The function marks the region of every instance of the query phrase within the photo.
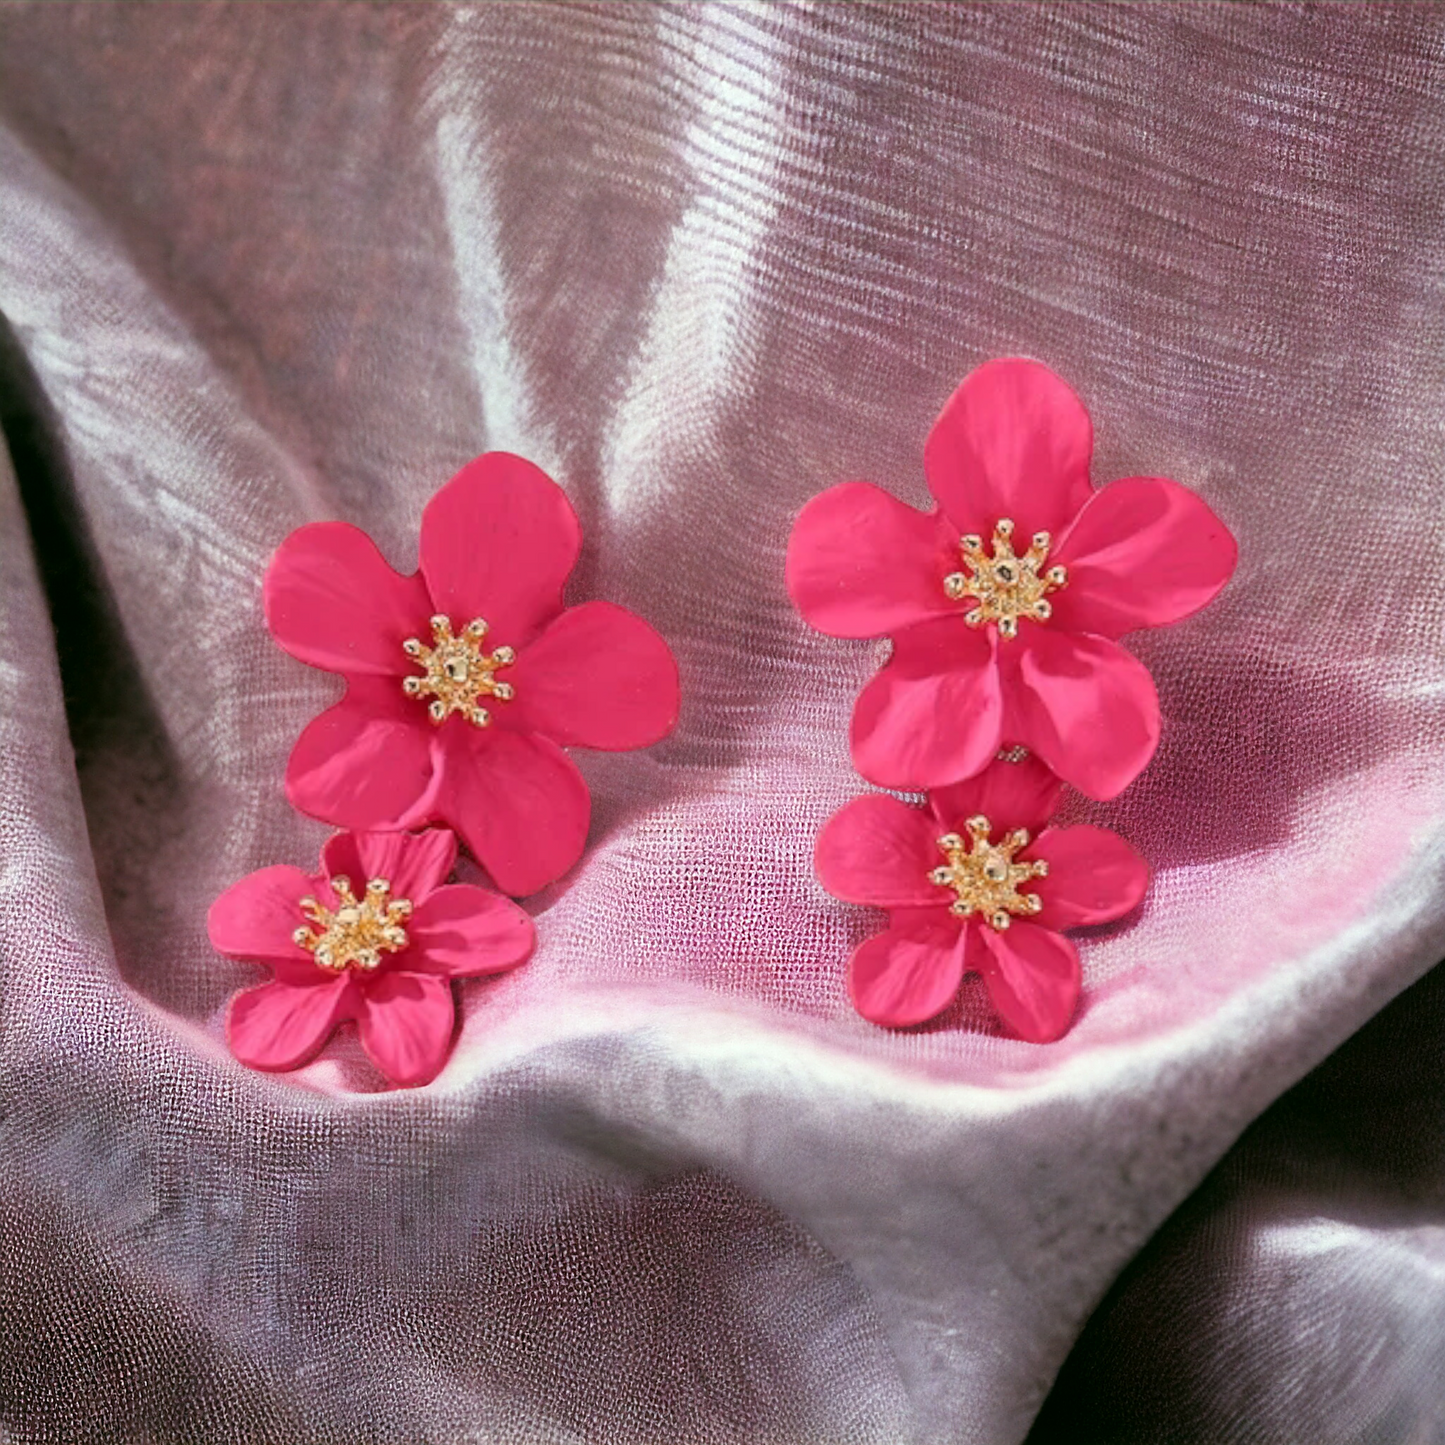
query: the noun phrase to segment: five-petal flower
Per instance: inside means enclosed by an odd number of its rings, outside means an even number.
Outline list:
[[[282,542],[265,576],[264,597],[268,625],[279,644],[301,661],[345,676],[346,696],[305,728],[291,755],[286,778],[287,796],[300,811],[345,828],[404,829],[440,821],[454,827],[501,890],[519,897],[533,892],[564,873],[581,856],[591,812],[587,786],[564,746],[625,750],[654,744],[674,728],[679,704],[678,670],[666,643],[648,623],[616,604],[597,600],[564,609],[561,591],[581,549],[580,525],[564,492],[535,465],[508,453],[488,453],[469,464],[431,499],[422,516],[419,573],[404,577],[389,567],[366,534],[344,522],[305,525]]]
[[[214,902],[207,917],[211,942],[223,955],[267,965],[274,980],[234,996],[226,1026],[234,1055],[251,1067],[279,1072],[299,1068],[316,1055],[339,1023],[354,1019],[365,1051],[390,1082],[409,1087],[434,1079],[447,1058],[456,1024],[451,978],[501,973],[523,962],[533,949],[536,934],[530,917],[511,900],[472,885],[445,883],[456,861],[457,838],[447,829],[418,833],[347,833],[334,836],[324,845],[321,874],[313,878],[294,866],[269,866],[237,882]]]
[[[848,989],[860,1014],[883,1027],[905,1027],[932,1019],[950,1004],[966,971],[981,973],[995,1009],[1008,1027],[1025,1040],[1044,1043],[1062,1035],[1073,1017],[1080,990],[1079,955],[1061,930],[1118,919],[1138,904],[1148,886],[1148,866],[1126,842],[1111,832],[1092,826],[1047,827],[1061,784],[1037,758],[996,762],[974,778],[930,794],[928,809],[915,807],[881,793],[845,804],[826,824],[816,844],[815,867],[823,887],[842,900],[889,909],[890,928],[860,944],[849,961]]]
[[[907,789],[940,787],[981,772],[1005,742],[1024,744],[1067,781],[1094,798],[1112,798],[1134,779],[1151,758],[1159,737],[1159,704],[1149,672],[1115,640],[1131,630],[1177,622],[1213,599],[1234,570],[1237,550],[1232,534],[1201,499],[1172,481],[1147,476],[1120,480],[1094,491],[1089,474],[1093,430],[1086,410],[1066,384],[1038,362],[1008,358],[984,364],[966,378],[946,405],[925,444],[924,469],[938,509],[922,514],[869,483],[846,483],[819,494],[801,511],[790,539],[786,567],[787,589],[806,621],[822,632],[846,638],[893,637],[893,655],[857,699],[850,735],[854,762],[862,776],[881,786]]]

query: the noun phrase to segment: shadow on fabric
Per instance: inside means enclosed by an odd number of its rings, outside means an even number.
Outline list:
[[[1121,1275],[1089,1320],[1044,1405],[1026,1445],[1283,1445],[1292,1441],[1388,1443],[1445,1439],[1445,1202],[1445,972],[1444,963],[1394,1001],[1342,1048],[1265,1112]]]

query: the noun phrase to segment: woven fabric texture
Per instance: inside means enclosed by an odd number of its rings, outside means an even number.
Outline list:
[[[1445,381],[1445,13],[1428,5],[164,5],[0,4],[0,361],[10,462],[0,480],[0,1431],[14,1441],[343,1441],[1006,1445],[1022,1440],[1087,1317],[1122,1269],[1253,1119],[1445,952],[1442,385]],[[1084,938],[1085,1001],[1072,1033],[1044,1048],[999,1036],[975,979],[939,1025],[896,1035],[865,1024],[846,1001],[843,961],[879,919],[826,897],[811,874],[817,826],[861,787],[845,751],[848,712],[881,649],[810,634],[783,592],[783,548],[797,508],[826,485],[863,477],[923,506],[922,442],[941,403],[971,366],[1003,354],[1034,355],[1072,382],[1096,420],[1096,478],[1163,474],[1198,490],[1241,540],[1240,572],[1207,613],[1133,643],[1159,681],[1166,734],[1150,770],[1114,804],[1071,809],[1124,834],[1158,870],[1142,915]],[[410,570],[422,504],[464,461],[492,447],[528,455],[566,487],[587,532],[570,599],[607,596],[650,619],[679,656],[684,706],[676,735],[646,753],[578,756],[595,798],[590,850],[576,872],[534,899],[538,954],[506,978],[463,986],[457,1052],[434,1086],[388,1093],[347,1038],[294,1081],[248,1073],[225,1050],[224,1003],[260,971],[216,957],[204,933],[208,902],[252,868],[313,860],[328,830],[291,812],[280,788],[290,744],[339,687],[272,645],[259,609],[262,568],[290,529],[320,517],[355,521]],[[1357,1380],[1311,1374],[1286,1309],[1242,1440],[1293,1440],[1307,1401],[1315,1440],[1440,1439],[1438,1350],[1367,1378],[1374,1416],[1331,1407]],[[1437,1215],[1402,1233],[1387,1212],[1358,1220],[1369,1343],[1445,1312],[1445,1246]],[[1243,1291],[1269,1288],[1268,1213],[1246,1201],[1212,1243]],[[1229,1378],[1229,1331],[1198,1331],[1199,1379]]]

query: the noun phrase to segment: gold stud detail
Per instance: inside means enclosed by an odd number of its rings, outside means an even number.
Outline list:
[[[489,726],[491,714],[480,702],[485,697],[507,702],[515,695],[512,684],[496,680],[494,674],[516,661],[513,648],[504,645],[487,654],[481,644],[489,626],[483,618],[477,618],[468,623],[459,636],[453,635],[450,619],[445,614],[431,617],[432,646],[428,647],[417,638],[409,638],[401,645],[408,656],[425,670],[422,675],[405,676],[401,684],[407,696],[417,698],[432,697],[427,710],[434,723],[442,723],[453,713],[460,713],[477,728]]]
[[[1012,916],[1037,914],[1043,905],[1037,894],[1019,892],[1020,885],[1030,879],[1046,877],[1048,869],[1047,861],[1016,862],[1014,855],[1031,841],[1028,831],[1017,828],[996,844],[990,842],[991,824],[986,816],[978,815],[966,820],[967,838],[953,832],[938,839],[938,845],[948,862],[929,873],[930,882],[950,889],[956,894],[949,911],[962,919],[978,913],[982,921],[998,932],[1009,928]]]
[[[394,953],[408,946],[409,938],[401,923],[411,915],[414,905],[406,898],[390,898],[391,883],[386,878],[369,879],[361,899],[355,898],[349,878],[339,875],[330,880],[331,888],[340,902],[333,912],[311,896],[301,899],[299,907],[309,923],[293,932],[293,941],[311,953],[317,966],[336,975],[350,968],[363,972],[375,971],[385,954]]]
[[[1067,585],[1067,570],[1061,566],[1044,568],[1052,538],[1047,531],[1036,532],[1027,551],[1020,556],[1013,551],[1012,538],[1015,523],[1005,517],[996,524],[990,544],[992,557],[985,553],[982,538],[976,534],[966,534],[959,540],[964,569],[946,576],[943,583],[946,596],[955,601],[971,600],[974,604],[963,619],[973,628],[994,622],[1001,637],[1017,637],[1019,618],[1047,621],[1053,609],[1046,595]]]

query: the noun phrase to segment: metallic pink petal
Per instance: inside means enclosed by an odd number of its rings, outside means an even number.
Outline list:
[[[890,929],[865,941],[853,952],[848,969],[848,990],[857,1010],[864,1017],[884,1027],[909,1027],[936,1016],[955,998],[963,973],[966,931],[956,923],[910,921],[904,926]]]
[[[457,836],[446,828],[433,828],[419,833],[399,832],[353,832],[334,835],[323,847],[323,863],[328,877],[347,876],[358,891],[372,878],[383,878],[390,882],[392,897],[409,899],[415,906],[443,884],[456,864]]]
[[[441,1069],[449,1055],[456,1019],[451,983],[446,978],[407,972],[387,972],[375,977],[358,989],[357,1025],[362,1047],[377,1067],[392,1083],[409,1088],[430,1082]]]
[[[1009,734],[1038,754],[1054,772],[1093,799],[1111,799],[1136,778],[1153,756],[1160,734],[1159,704],[1152,679],[1142,664],[1114,641],[1099,637],[1059,632],[1048,625],[1025,624],[1025,632],[1013,643],[1000,645],[1000,661],[1011,704]]]
[[[349,974],[333,979],[322,975],[318,984],[296,985],[278,980],[238,994],[232,999],[227,1020],[227,1034],[233,1054],[244,1064],[260,1070],[285,1071],[301,1067],[318,1053],[337,1024],[349,1015],[354,1002]]]
[[[521,731],[541,733],[559,744],[620,751],[647,746],[670,734],[677,721],[680,691],[677,665],[665,641],[648,623],[626,609],[606,601],[592,601],[567,610],[551,621],[533,643],[521,650],[514,665],[500,675],[516,689],[514,699],[495,708],[498,723]]]
[[[509,899],[472,885],[453,884],[435,890],[419,905],[407,927],[411,945],[406,954],[406,970],[449,976],[470,976],[497,973],[517,966],[531,954],[535,945],[535,927],[529,915]]]
[[[893,908],[925,906],[951,901],[945,891],[929,880],[929,871],[943,861],[935,842],[941,830],[930,813],[885,795],[876,794],[857,798],[836,812],[821,829],[815,849],[815,871],[824,888],[836,897],[856,903]]]
[[[1052,627],[1114,638],[1135,629],[1169,624],[1195,613],[1217,595],[1234,571],[1239,549],[1229,529],[1196,494],[1170,480],[1138,477],[1115,481],[1092,496],[1047,561],[1067,566],[1069,583],[1051,595]]]
[[[956,612],[959,606],[944,593],[943,580],[959,567],[958,531],[937,513],[920,513],[870,483],[854,482],[833,487],[814,497],[798,515],[789,540],[785,565],[786,586],[797,609],[811,626],[832,636],[860,638],[886,635],[931,617]]]
[[[1013,520],[1020,540],[1042,530],[1058,535],[1092,495],[1089,473],[1093,430],[1087,411],[1068,385],[1041,363],[1012,357],[986,363],[967,376],[946,404],[927,439],[924,461],[929,487],[958,532],[979,534],[987,544],[996,523],[1004,516]]]
[[[276,640],[291,656],[316,667],[353,676],[362,674],[397,677],[412,669],[401,643],[413,635],[426,636],[426,621],[432,610],[426,586],[419,576],[404,577],[391,569],[367,534],[345,522],[323,522],[303,526],[289,535],[274,554],[263,580],[263,599],[268,626]]]
[[[493,451],[467,464],[430,500],[423,513],[420,538],[420,565],[437,612],[447,615],[458,629],[479,616],[489,623],[488,643],[521,649],[562,607],[562,589],[581,549],[581,529],[570,502],[560,487],[531,462],[507,453]]]
[[[437,794],[437,812],[458,832],[501,891],[516,896],[529,895],[565,873],[581,856],[590,820],[590,799],[585,781],[566,753],[548,738],[496,728],[477,729],[455,718],[444,728],[443,776]]]
[[[1077,952],[1069,939],[1034,923],[1017,920],[1006,930],[998,932],[982,924],[973,924],[985,946],[973,954],[996,1011],[1012,1031],[1027,1041],[1041,1043],[1055,1040],[1067,1030],[1076,1009],[1082,980]]]
[[[1044,907],[1034,920],[1043,927],[1055,930],[1106,923],[1125,915],[1142,900],[1150,880],[1148,864],[1126,841],[1110,831],[1090,825],[1045,830],[1023,854],[1028,858],[1041,858],[1049,863],[1049,875],[1027,885],[1038,895]]]
[[[314,719],[301,733],[287,763],[286,782],[287,798],[299,811],[347,829],[396,829],[421,820],[413,815],[433,782],[435,730],[422,704],[404,696],[396,679],[353,677],[343,700]]]
[[[920,624],[898,634],[890,660],[860,694],[853,713],[850,737],[854,765],[865,778],[880,786],[903,789],[939,787],[983,770],[999,750],[1004,706],[990,636],[950,617]]]

